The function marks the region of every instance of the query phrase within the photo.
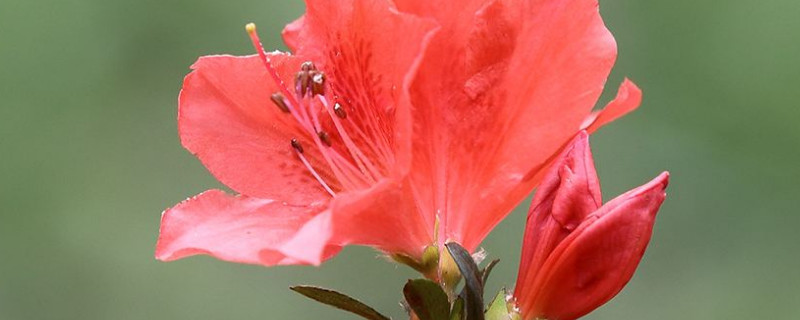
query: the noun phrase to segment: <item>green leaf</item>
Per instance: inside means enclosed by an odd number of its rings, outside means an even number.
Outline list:
[[[499,263],[500,259],[496,259],[492,261],[482,270],[482,283],[485,289],[485,286],[488,280],[490,274],[494,267]]]
[[[458,297],[454,302],[450,313],[450,320],[464,320],[464,300],[462,297]]]
[[[442,320],[448,318],[450,310],[450,304],[447,295],[438,284],[427,279],[416,279],[408,281],[403,290],[406,301],[411,308],[420,320]]]
[[[344,294],[328,289],[311,286],[292,286],[290,289],[316,301],[335,307],[342,310],[348,311],[370,320],[390,320],[390,318],[386,317],[367,305],[359,301]]]
[[[509,313],[507,304],[506,299],[506,294],[505,289],[501,289],[493,300],[489,306],[487,311],[485,315],[486,320],[506,320],[511,319],[511,315]]]
[[[445,245],[453,259],[456,263],[465,282],[465,293],[464,297],[466,309],[466,320],[484,320],[483,286],[481,280],[481,275],[478,268],[469,252],[460,245],[454,242],[450,242]]]

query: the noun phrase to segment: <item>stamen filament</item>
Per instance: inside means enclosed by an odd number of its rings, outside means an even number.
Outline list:
[[[374,119],[367,119],[365,129],[372,134],[367,135],[359,126],[348,122],[348,128],[355,130],[356,137],[364,141],[372,141],[363,152],[345,130],[341,120],[347,118],[347,112],[338,104],[331,106],[325,96],[326,79],[325,74],[315,68],[312,62],[304,62],[291,91],[284,82],[265,50],[257,33],[255,24],[249,23],[246,28],[252,43],[269,76],[280,90],[270,96],[273,103],[284,113],[290,113],[316,146],[327,163],[333,175],[338,181],[337,186],[346,189],[361,189],[375,183],[382,176],[381,172],[364,152],[388,160],[387,143],[386,139],[375,126]],[[319,120],[319,105],[315,105],[315,97],[319,98],[320,105],[330,117],[350,156],[335,146],[328,131],[323,129]],[[291,144],[298,157],[311,174],[332,197],[336,194],[310,163],[309,159],[304,155],[305,151],[297,139],[292,139]]]
[[[348,182],[350,186],[354,189],[360,189],[368,186],[374,183],[374,180],[366,181],[367,177],[357,168],[347,159],[337,152],[331,153],[333,162],[337,165],[342,167],[342,169],[347,169],[342,171],[346,178],[347,179],[340,179],[340,180]]]
[[[320,145],[320,151],[329,163],[329,165],[334,171],[343,183],[346,181],[351,182],[358,182],[362,185],[375,182],[375,180],[370,177],[365,176],[359,169],[354,167],[350,162],[341,155],[333,148],[322,148]],[[311,115],[313,124],[317,130],[323,129],[319,120],[318,113],[312,110]],[[339,175],[339,173],[345,174],[342,172],[337,172],[336,169],[344,169],[349,170],[348,179],[343,179]],[[322,137],[318,137],[321,143],[322,141]],[[329,157],[332,155],[336,157],[333,158]],[[363,181],[366,179],[370,181]]]
[[[341,137],[351,154],[351,155],[365,175],[370,174],[372,175],[372,179],[374,180],[381,175],[369,159],[369,158],[364,155],[347,134],[342,125],[338,116],[337,117],[324,96],[318,96],[323,105],[331,118]]]
[[[335,194],[327,184],[316,171],[311,165],[303,154],[303,148],[296,139],[292,139],[292,146],[295,152],[302,162],[307,168],[312,175],[322,186],[331,196],[335,196]]]
[[[253,22],[246,25],[246,30],[251,40],[252,44],[266,68],[268,73],[281,90],[284,97],[291,100],[287,102],[297,105],[296,101],[293,101],[292,95],[287,88],[285,84],[274,67],[270,58],[265,51],[256,30],[256,26]]]
[[[359,182],[364,185],[363,181],[355,180],[352,173],[349,174],[342,170],[348,170],[358,172],[358,169],[354,168],[349,162],[344,162],[345,166],[343,166],[340,155],[332,148],[324,147],[322,140],[318,135],[312,134],[312,140],[314,141],[323,157],[343,187],[350,189],[354,189],[359,186],[354,185],[354,182]],[[310,112],[312,118],[311,129],[307,129],[310,134],[321,128],[316,112]],[[300,109],[307,111],[307,108],[300,107]],[[337,158],[331,156],[339,156]],[[298,121],[302,121],[299,118]]]

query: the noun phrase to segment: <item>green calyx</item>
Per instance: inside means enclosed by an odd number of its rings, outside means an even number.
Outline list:
[[[501,289],[492,301],[487,308],[485,315],[485,320],[521,320],[519,313],[515,312],[513,303],[508,300],[508,295],[505,289]]]
[[[429,245],[424,250],[421,259],[418,260],[404,254],[394,254],[390,256],[394,261],[408,266],[419,272],[429,279],[435,279],[438,277],[437,272],[440,256],[438,248],[433,245]]]
[[[439,263],[439,272],[440,280],[443,286],[447,292],[453,294],[462,277],[458,265],[448,250],[444,250],[444,253],[441,257]]]
[[[400,254],[391,255],[393,260],[409,266],[423,274],[428,279],[409,279],[402,290],[404,299],[402,303],[411,318],[417,320],[523,320],[504,288],[487,305],[483,294],[492,269],[500,260],[493,260],[481,269],[472,254],[456,242],[449,242],[440,248],[432,245],[425,248],[419,260],[406,255]],[[385,320],[390,319],[375,309],[358,300],[347,295],[330,289],[310,286],[295,286],[290,288],[307,297],[322,303],[351,313],[370,320]]]

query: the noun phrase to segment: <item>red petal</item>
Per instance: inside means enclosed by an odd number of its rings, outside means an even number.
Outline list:
[[[347,122],[365,132],[379,132],[371,139],[356,139],[355,143],[370,159],[381,158],[377,153],[369,153],[377,145],[392,155],[390,161],[384,161],[384,165],[390,169],[388,177],[396,181],[384,180],[368,189],[336,194],[330,213],[315,218],[319,225],[330,225],[333,232],[333,242],[338,245],[357,244],[373,246],[385,251],[400,252],[417,257],[424,247],[431,243],[434,220],[423,218],[414,204],[414,198],[408,184],[397,181],[407,172],[411,158],[411,109],[408,93],[408,88],[427,45],[435,31],[434,21],[396,11],[389,0],[346,0],[342,1],[310,0],[307,4],[307,14],[287,26],[283,33],[286,44],[302,59],[314,61],[328,78],[332,94],[327,94],[329,99],[337,99],[347,107]],[[305,243],[316,237],[312,232],[299,234],[288,246]],[[381,141],[385,141],[389,146],[381,147]]]
[[[444,28],[440,31],[438,36],[437,45],[448,45],[448,43],[454,46],[463,45],[466,40],[470,36],[468,32],[463,32],[471,29],[476,12],[481,8],[487,5],[487,0],[441,1],[414,0],[393,0],[399,11],[404,12],[423,17],[427,17],[435,19]],[[445,39],[449,39],[452,41],[440,41]]]
[[[568,320],[580,317],[595,309],[615,296],[631,278],[643,254],[651,236],[656,214],[665,197],[665,191],[668,181],[668,173],[665,172],[647,184],[623,194],[610,202],[593,214],[556,248],[543,267],[535,285],[526,292],[518,292],[522,297],[519,306],[526,316]]]
[[[415,187],[425,196],[420,203],[426,212],[441,212],[443,238],[457,241],[470,250],[476,248],[490,230],[530,192],[555,154],[573,137],[597,100],[616,55],[614,39],[602,23],[595,0],[570,0],[566,1],[490,1],[471,16],[450,12],[433,14],[443,26],[431,44],[412,88],[415,127],[413,172]],[[446,4],[427,5],[416,1],[398,1],[400,10],[420,10],[428,6],[446,6]],[[464,10],[474,10],[472,1],[466,1]]]
[[[222,260],[241,263],[258,264],[266,266],[292,264],[318,264],[336,254],[341,249],[337,246],[312,246],[296,247],[291,256],[282,252],[282,246],[313,218],[323,213],[326,207],[326,203],[319,203],[303,206],[290,205],[280,201],[252,198],[244,196],[230,196],[219,190],[210,190],[183,202],[163,213],[160,233],[156,249],[156,259],[169,261],[200,254],[210,255]],[[318,240],[311,243],[325,243],[330,234],[324,230],[317,230]]]
[[[606,124],[611,122],[634,110],[640,105],[642,98],[642,92],[634,83],[626,78],[621,85],[614,100],[608,103],[604,109],[593,113],[585,119],[581,127],[591,133],[595,131]]]
[[[286,26],[282,33],[283,39],[287,46],[292,52],[296,52],[300,46],[304,43],[313,43],[312,40],[302,38],[304,34],[302,30],[305,24],[305,16],[302,16]]]
[[[385,180],[367,190],[336,195],[331,205],[331,210],[315,218],[314,224],[325,227],[308,228],[300,233],[283,248],[288,252],[294,252],[306,245],[319,239],[318,229],[331,230],[331,243],[341,246],[355,244],[371,246],[387,252],[402,253],[414,257],[420,257],[424,247],[432,243],[432,235],[433,225],[426,222],[409,200],[411,198],[408,184],[400,184]]]
[[[200,159],[207,168],[222,182],[237,191],[250,196],[262,198],[279,198],[294,204],[306,204],[329,196],[298,159],[290,143],[292,137],[311,145],[291,117],[283,113],[270,101],[270,95],[279,91],[279,87],[267,76],[266,69],[257,57],[209,56],[201,58],[191,67],[195,70],[186,77],[179,99],[179,132],[183,145]],[[273,62],[280,73],[288,74],[299,68],[296,61],[286,55],[272,54]],[[305,155],[313,161],[316,157],[312,149]]]
[[[399,13],[391,7],[391,2],[383,0],[348,0],[342,1],[308,0],[306,15],[287,26],[283,33],[285,41],[298,57],[313,61],[326,73],[333,93],[328,99],[341,101],[348,114],[348,120],[366,133],[379,132],[369,139],[356,139],[355,143],[372,158],[380,158],[380,152],[370,153],[371,147],[386,140],[388,145],[384,150],[392,153],[390,161],[386,166],[400,173],[406,173],[410,159],[411,122],[408,84],[415,73],[421,56],[434,32],[435,24],[430,20],[425,20],[413,15]]]
[[[591,213],[597,210],[602,204],[602,200],[599,182],[595,169],[588,139],[588,134],[581,132],[571,145],[551,168],[536,193],[532,203],[523,240],[523,248],[516,288],[516,292],[525,292],[536,278],[537,272],[560,242],[565,238]]]

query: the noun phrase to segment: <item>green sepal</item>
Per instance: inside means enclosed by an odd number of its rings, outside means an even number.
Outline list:
[[[444,245],[452,257],[465,281],[464,293],[464,297],[466,313],[466,320],[484,320],[483,286],[480,273],[478,268],[469,252],[456,242],[451,242]]]
[[[397,262],[408,266],[428,277],[435,275],[436,269],[439,263],[439,249],[435,246],[427,246],[424,250],[421,260],[415,259],[407,255],[400,253],[389,255],[393,260]]]
[[[500,259],[494,259],[496,260],[492,260],[481,272],[482,276],[482,285],[483,283],[484,288],[493,269],[500,261]]]
[[[367,305],[351,297],[333,290],[311,286],[292,286],[290,289],[318,302],[329,305],[342,310],[350,312],[370,320],[390,320],[390,318],[383,315]]]
[[[464,299],[461,297],[457,297],[453,303],[452,308],[450,312],[450,320],[464,320],[465,315],[464,314],[465,308],[464,303]]]
[[[506,320],[513,319],[508,309],[508,305],[506,299],[507,295],[505,289],[501,289],[493,300],[488,307],[485,316],[485,320]]]
[[[450,304],[447,295],[438,284],[427,279],[414,279],[407,282],[403,289],[403,293],[409,306],[420,320],[440,320],[448,318],[450,311]]]

